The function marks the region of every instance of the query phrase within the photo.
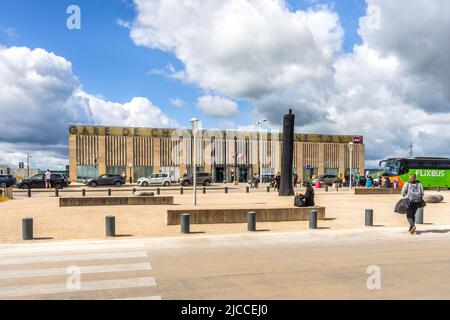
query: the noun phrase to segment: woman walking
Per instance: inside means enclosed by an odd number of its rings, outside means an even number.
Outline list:
[[[414,234],[416,230],[415,221],[415,216],[418,209],[422,206],[424,191],[422,184],[418,181],[415,174],[411,174],[410,178],[408,183],[407,181],[404,185],[401,193],[403,197],[409,200],[409,206],[407,212],[407,219],[410,225],[409,232],[412,234]]]

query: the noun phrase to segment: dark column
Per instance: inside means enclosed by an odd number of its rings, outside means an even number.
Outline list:
[[[289,109],[289,114],[285,115],[283,119],[282,149],[281,168],[281,178],[279,192],[279,196],[290,196],[294,195],[294,192],[292,182],[293,155],[294,139],[294,127],[295,117],[292,113],[292,109]]]

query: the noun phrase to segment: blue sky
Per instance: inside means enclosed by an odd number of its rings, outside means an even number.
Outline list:
[[[31,48],[43,48],[71,61],[74,74],[79,78],[84,90],[92,94],[103,96],[106,100],[124,103],[136,96],[146,97],[181,124],[187,123],[191,117],[200,117],[206,120],[209,127],[219,126],[219,120],[207,119],[195,107],[196,99],[202,95],[202,90],[191,84],[150,73],[154,69],[164,69],[169,63],[178,70],[183,67],[173,54],[135,45],[129,35],[129,30],[118,25],[117,20],[132,21],[136,14],[130,0],[84,0],[80,1],[70,0],[0,0],[0,29],[13,28],[15,35],[9,35],[5,32],[0,32],[0,44],[7,46],[25,46]],[[289,2],[293,9],[306,9],[313,5],[330,4],[339,15],[345,31],[344,50],[351,51],[354,44],[359,44],[361,40],[357,33],[358,19],[365,14],[365,2],[360,0],[330,2],[326,1],[305,1],[293,0]],[[72,4],[80,5],[82,26],[81,30],[68,30],[65,25],[67,17],[66,8]],[[170,99],[179,98],[188,103],[182,112],[171,104]],[[245,101],[239,101],[239,111],[245,114],[251,111],[251,104]],[[235,123],[245,125],[250,123],[245,116],[234,119]]]

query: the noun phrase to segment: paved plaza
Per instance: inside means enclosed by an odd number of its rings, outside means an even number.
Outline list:
[[[174,195],[174,206],[118,206],[96,207],[76,207],[60,208],[56,197],[51,193],[36,193],[30,198],[19,196],[14,200],[0,203],[0,243],[10,243],[21,242],[21,219],[28,216],[34,218],[34,242],[73,239],[100,239],[105,237],[105,215],[116,215],[116,232],[119,237],[171,237],[180,235],[180,226],[166,226],[165,219],[167,209],[192,209],[192,192],[187,190],[180,196],[178,189],[173,190],[164,190],[161,194]],[[347,190],[325,192],[323,189],[316,192],[316,204],[326,208],[326,220],[319,220],[319,228],[327,230],[337,230],[361,228],[364,224],[364,210],[369,208],[374,210],[374,228],[397,227],[407,228],[406,216],[393,213],[394,206],[400,195],[353,195]],[[264,208],[282,206],[292,206],[294,197],[278,197],[276,192],[265,193],[265,187],[246,193],[242,185],[240,188],[232,189],[226,195],[223,189],[208,190],[206,195],[198,191],[198,208],[221,208]],[[449,204],[445,201],[450,195],[450,191],[440,191],[444,198],[444,203],[430,204],[425,208],[424,225],[419,225],[418,229],[427,229],[435,226],[450,224]],[[192,225],[190,237],[202,235],[235,234],[247,233],[245,223],[231,224]],[[299,231],[308,229],[308,221],[258,223],[257,227],[260,231],[269,232]],[[119,194],[131,194],[131,191],[124,191]],[[96,193],[106,195],[105,191],[96,191]],[[436,190],[425,193],[436,194]],[[69,192],[61,196],[71,196]],[[79,190],[73,193],[79,195]],[[113,196],[119,192],[113,191]]]
[[[60,207],[53,193],[35,192],[30,199],[18,193],[14,200],[0,203],[0,299],[137,299],[142,300],[183,299],[450,299],[450,251],[445,249],[450,245],[450,216],[448,203],[428,204],[425,210],[424,224],[419,225],[415,235],[408,234],[405,216],[393,213],[393,208],[400,195],[355,195],[346,190],[316,191],[316,204],[326,207],[326,219],[318,222],[319,230],[310,230],[307,221],[257,223],[258,232],[246,232],[246,223],[191,225],[191,234],[181,235],[179,226],[166,226],[165,213],[168,208],[192,209],[192,191],[187,189],[182,196],[176,187],[160,193],[174,196],[174,205],[140,206]],[[198,193],[198,208],[266,208],[292,205],[293,197],[280,197],[274,192],[267,193],[264,187],[246,194],[244,186],[230,186],[228,194],[222,189],[208,189],[206,194]],[[21,218],[29,216],[34,218],[34,240],[25,242],[21,238]],[[105,215],[116,215],[116,238],[105,238]],[[367,207],[374,210],[374,227],[364,227],[364,211]],[[62,196],[78,195],[80,188],[70,188]],[[369,280],[374,269],[377,273],[377,286]],[[99,189],[88,192],[95,195],[104,195],[104,190]],[[450,195],[450,191],[440,191],[446,200]],[[114,190],[112,195],[132,193]],[[427,191],[430,195],[438,191]]]

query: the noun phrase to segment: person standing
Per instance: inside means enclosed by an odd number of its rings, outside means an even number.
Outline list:
[[[49,169],[48,168],[44,175],[45,185],[45,189],[50,188],[51,188],[51,173]]]
[[[275,178],[275,187],[274,189],[278,191],[279,191],[281,179],[281,175],[280,172],[278,172]]]
[[[296,188],[298,183],[298,176],[297,172],[295,172],[293,178],[293,187]]]
[[[415,221],[415,216],[417,211],[422,205],[424,190],[422,185],[417,179],[415,174],[412,174],[409,179],[409,182],[406,182],[403,187],[401,193],[403,197],[409,200],[409,206],[407,212],[407,220],[410,226],[409,231],[412,234],[414,234],[416,230]]]

